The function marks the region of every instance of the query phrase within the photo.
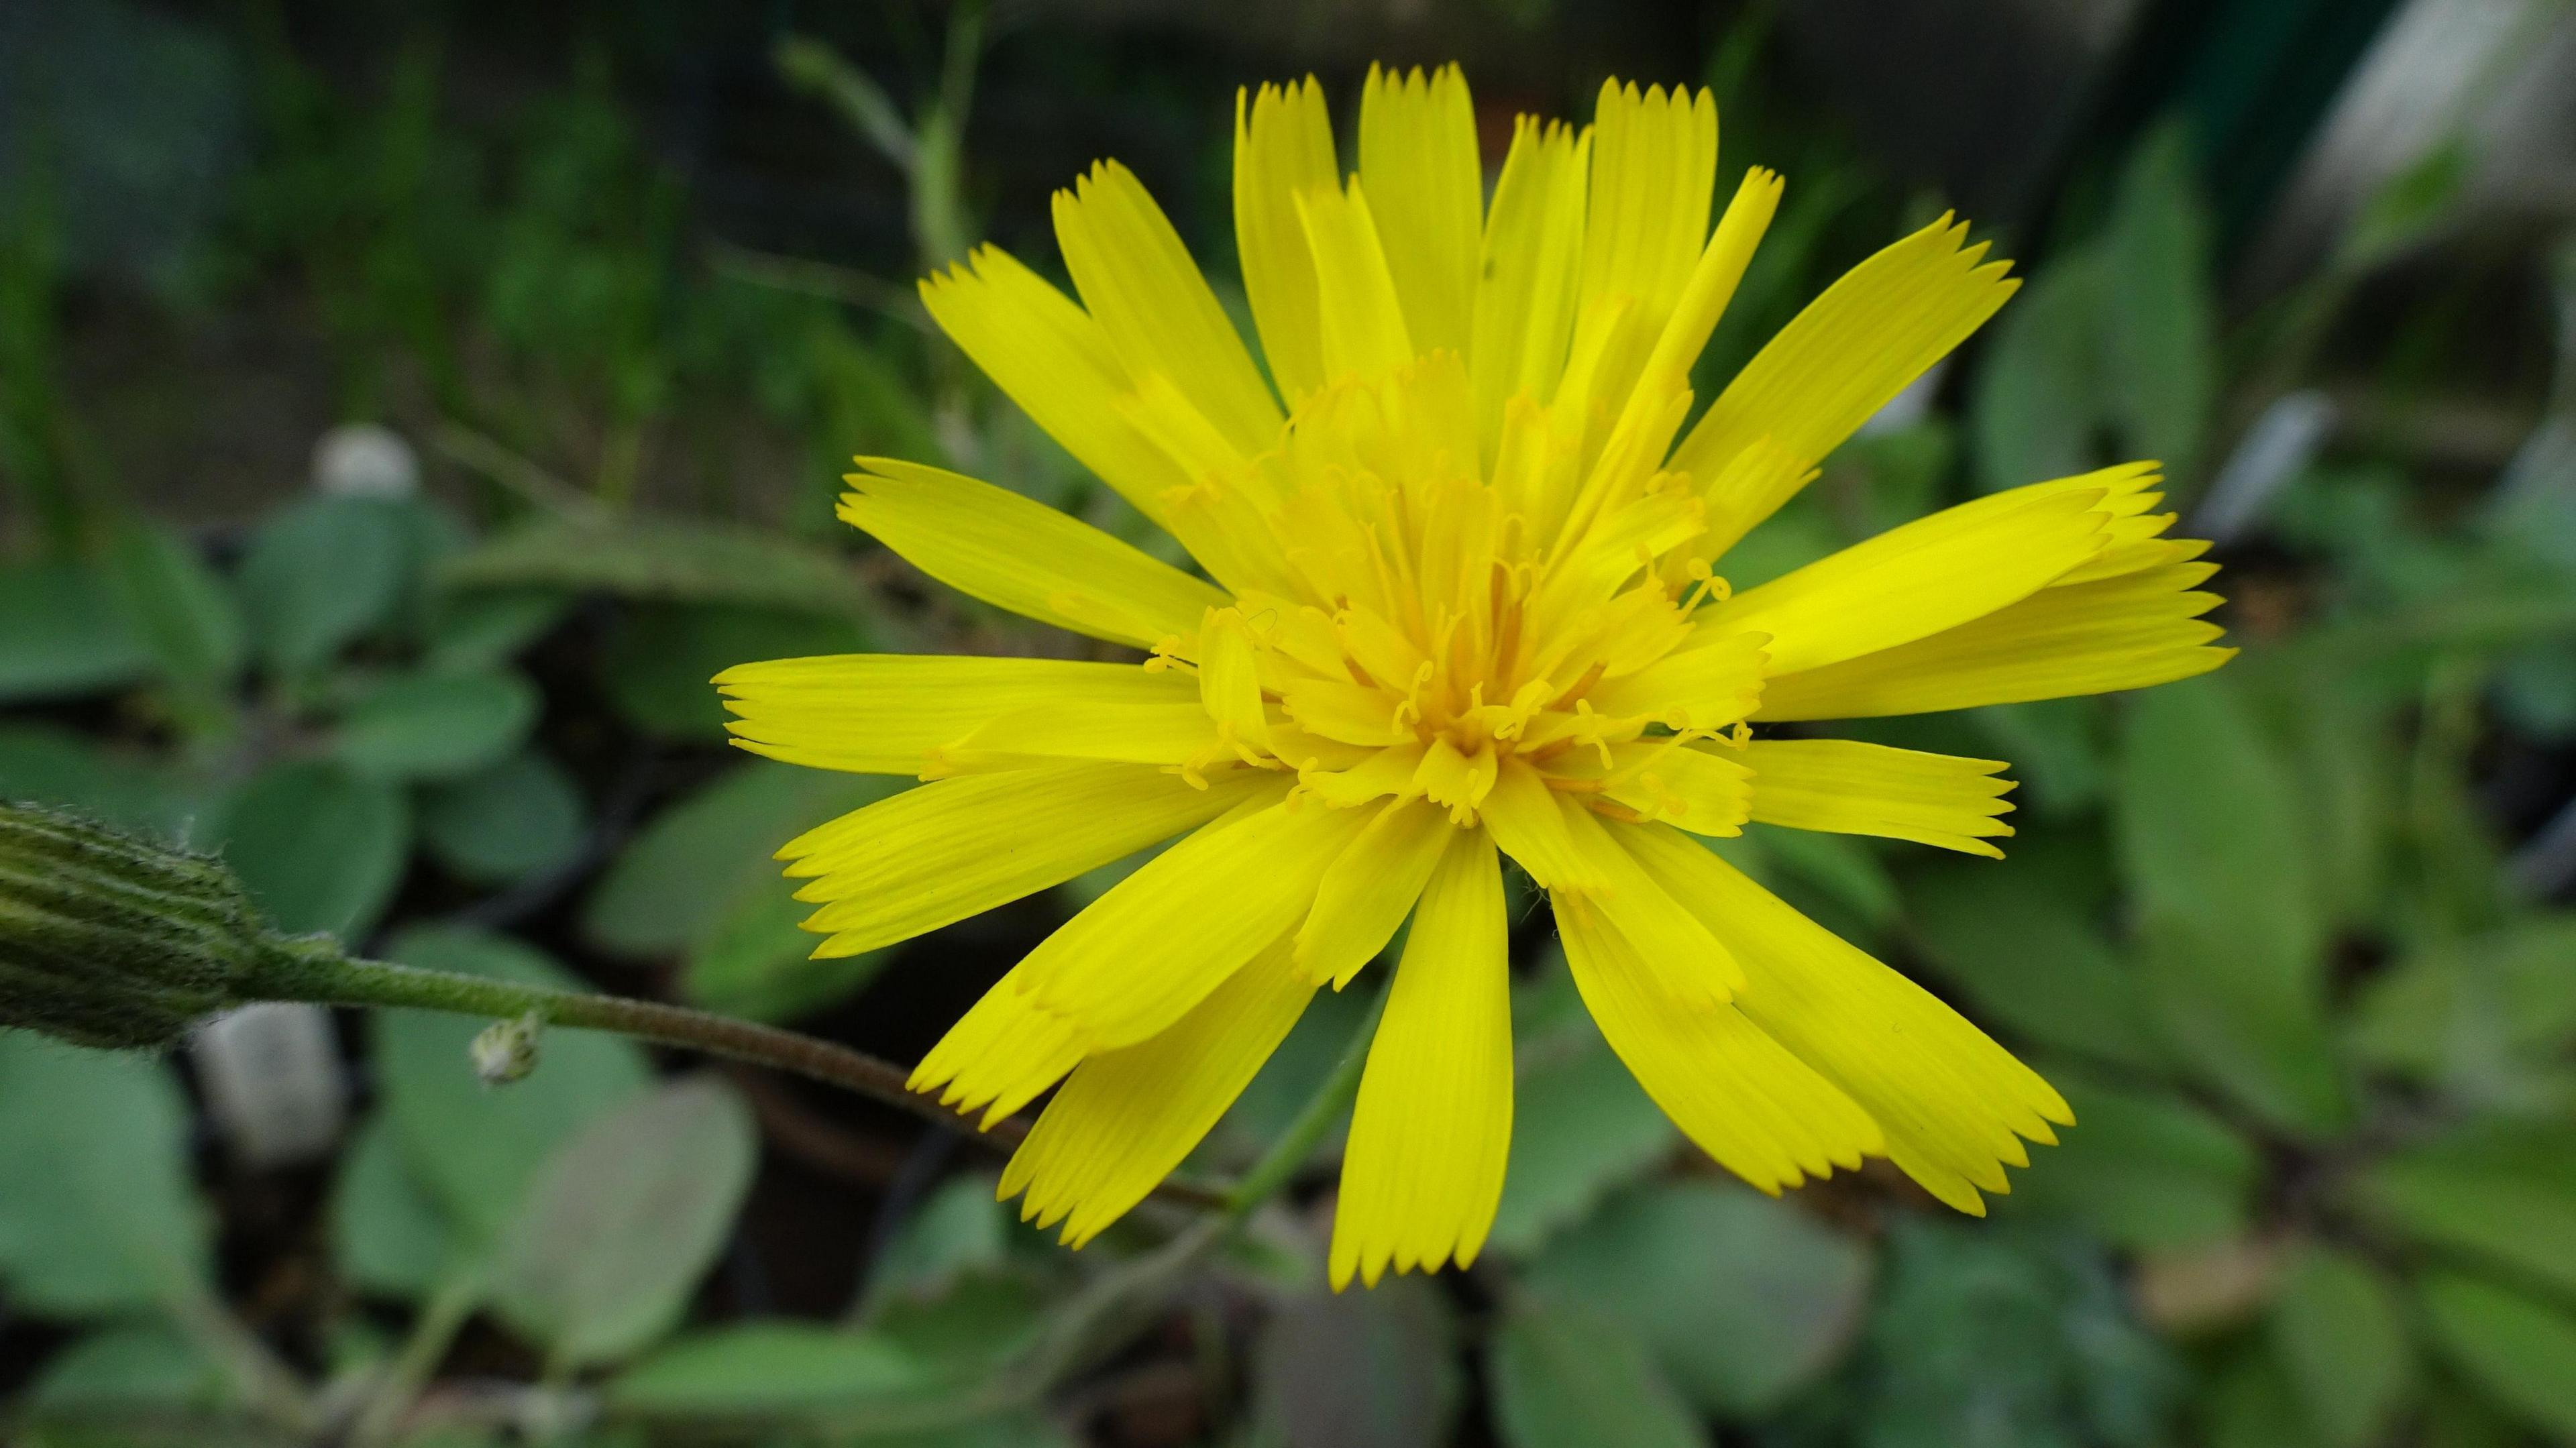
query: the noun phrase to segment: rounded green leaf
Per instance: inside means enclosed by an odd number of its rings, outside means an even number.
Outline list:
[[[271,670],[297,674],[314,668],[347,644],[389,622],[403,599],[414,551],[404,509],[395,500],[314,495],[267,519],[253,540],[236,574],[258,656]]]
[[[535,1073],[501,1090],[483,1086],[470,1065],[469,1044],[489,1022],[468,1015],[389,1009],[373,1017],[376,1062],[383,1102],[413,1174],[435,1200],[468,1249],[488,1244],[515,1220],[535,1175],[555,1149],[597,1119],[648,1090],[652,1074],[641,1049],[622,1036],[564,1029],[545,1033]],[[386,954],[398,963],[563,988],[582,989],[583,983],[536,951],[507,938],[473,930],[434,927],[409,930],[393,941]]]
[[[1705,1448],[1709,1438],[1642,1344],[1618,1325],[1577,1305],[1515,1303],[1493,1338],[1489,1375],[1495,1421],[1508,1448],[1554,1448],[1578,1444],[1593,1448]]]
[[[146,678],[155,667],[152,653],[126,620],[106,579],[88,566],[70,563],[39,563],[0,567],[0,703],[70,697],[118,687]]]
[[[2115,839],[2136,900],[2150,994],[2176,1047],[2210,1082],[2273,1124],[2310,1135],[2335,1129],[2348,1112],[2344,1086],[2325,1021],[2325,927],[2291,778],[2232,686],[2222,677],[2206,677],[2147,691],[2131,706],[2120,774]]]
[[[190,1180],[187,1104],[167,1065],[146,1055],[85,1050],[22,1031],[0,1031],[0,1283],[20,1309],[57,1316],[91,1316],[151,1310],[207,1291],[210,1268],[207,1222]]]
[[[2315,1244],[2299,1252],[2283,1275],[2270,1315],[2271,1342],[2321,1448],[2358,1448],[2381,1439],[2415,1387],[2414,1351],[2395,1284],[2370,1263],[2350,1253]]]
[[[2576,1435],[2576,1317],[2528,1296],[2476,1278],[2453,1274],[2435,1274],[2418,1283],[2419,1297],[2433,1341],[2464,1375],[2517,1415],[2555,1435]]]
[[[326,760],[278,763],[252,779],[226,817],[221,854],[278,927],[289,933],[329,932],[345,939],[361,939],[372,927],[400,881],[408,855],[411,815],[406,797],[390,784],[359,777]]]
[[[811,613],[729,605],[687,605],[651,603],[629,607],[600,655],[601,679],[611,702],[633,727],[660,738],[722,741],[729,715],[710,679],[735,664],[766,659],[859,652],[871,647],[867,630],[845,619]]]
[[[1582,1303],[1617,1321],[1646,1344],[1677,1386],[1701,1408],[1737,1417],[1765,1412],[1831,1368],[1858,1329],[1873,1269],[1865,1246],[1791,1206],[1736,1187],[1689,1181],[1659,1186],[1616,1199],[1592,1219],[1558,1237],[1526,1273],[1529,1290],[1555,1303]]]
[[[495,1269],[495,1304],[510,1323],[546,1345],[555,1359],[572,1365],[614,1361],[643,1349],[677,1324],[697,1283],[723,1248],[757,1160],[757,1134],[748,1109],[730,1088],[710,1077],[670,1084],[595,1121],[551,1156],[536,1181],[523,1214],[500,1248]]]
[[[1256,1345],[1253,1369],[1259,1414],[1269,1441],[1291,1448],[1417,1448],[1447,1442],[1462,1390],[1455,1349],[1456,1329],[1451,1309],[1436,1287],[1417,1277],[1396,1277],[1371,1289],[1300,1296],[1278,1304]]]
[[[140,523],[120,530],[108,554],[108,580],[126,621],[170,678],[205,687],[228,686],[242,666],[247,652],[246,623],[233,590],[189,543],[162,527]]]
[[[648,957],[679,953],[706,939],[749,881],[790,896],[793,886],[781,876],[775,852],[797,834],[906,786],[904,780],[827,772],[759,761],[738,766],[659,814],[618,857],[590,897],[581,918],[585,935],[600,948],[625,956]]]
[[[360,1289],[401,1297],[422,1297],[435,1289],[452,1264],[453,1236],[435,1199],[415,1176],[391,1122],[381,1114],[364,1125],[341,1160],[330,1211],[335,1257],[344,1276]]]
[[[402,780],[441,780],[461,777],[499,762],[521,746],[534,724],[541,704],[535,687],[515,672],[417,675],[393,680],[362,698],[340,722],[333,753],[350,771],[371,778]]]
[[[585,804],[572,778],[549,757],[532,749],[523,750],[463,778],[431,786],[420,797],[420,818],[425,845],[442,866],[466,880],[491,883],[520,881],[560,868],[579,854],[587,825]]]
[[[609,1404],[622,1412],[681,1417],[719,1417],[819,1410],[916,1393],[937,1381],[905,1347],[878,1334],[830,1328],[813,1322],[747,1322],[684,1336],[665,1345],[610,1381],[604,1393]]]

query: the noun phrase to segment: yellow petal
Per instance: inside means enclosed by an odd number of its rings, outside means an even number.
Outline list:
[[[1228,1108],[1299,1018],[1315,989],[1292,966],[1284,942],[1265,950],[1162,1032],[1137,1044],[1091,1056],[1076,1067],[1009,1162],[999,1187],[1003,1198],[1025,1192],[1020,1215],[1044,1228],[1062,1222],[1063,1243],[1078,1249],[1132,1208],[1181,1162]]]
[[[1342,988],[1383,949],[1403,922],[1455,833],[1438,809],[1419,801],[1398,801],[1385,806],[1323,873],[1312,910],[1296,934],[1295,955],[1307,980]]]
[[[1164,1030],[1261,950],[1291,931],[1310,907],[1323,871],[1368,821],[1364,814],[1309,803],[1277,805],[1239,820],[1207,826],[1140,868],[1040,944],[1019,967],[1036,1005],[1074,1022],[1090,1050],[1132,1045]]]
[[[927,575],[986,602],[1070,630],[1148,649],[1193,636],[1205,611],[1229,603],[1223,592],[1099,530],[1018,494],[959,474],[884,458],[860,458],[865,473],[848,477],[855,489],[840,503],[840,517],[876,537]]]
[[[1081,760],[1198,768],[1217,761],[1226,751],[1216,724],[1196,700],[1086,699],[1058,701],[999,715],[961,737],[932,750],[922,772],[927,779],[959,774],[1021,770],[1056,761]]]
[[[1694,914],[1639,865],[1624,843],[1633,826],[1604,822],[1595,814],[1560,795],[1560,804],[1575,851],[1604,883],[1592,892],[1557,892],[1582,895],[1585,904],[1653,965],[1660,980],[1672,996],[1699,1009],[1721,1004],[1745,987],[1745,974],[1730,952]]]
[[[1425,751],[1417,739],[1377,750],[1343,769],[1307,771],[1300,784],[1330,806],[1347,808],[1390,795],[1410,798],[1419,794],[1415,781]]]
[[[1481,809],[1481,818],[1497,844],[1544,889],[1586,891],[1602,889],[1608,883],[1595,862],[1577,847],[1556,796],[1541,773],[1516,756],[1502,762],[1494,784]]]
[[[2089,489],[2028,495],[2007,493],[1961,505],[1896,528],[1723,602],[1706,613],[1702,627],[1758,630],[1771,634],[1768,669],[1773,675],[1798,672],[1913,641],[2018,602],[2103,550],[2110,516],[2098,509],[2104,493]]]
[[[1613,718],[1650,717],[1677,729],[1710,730],[1724,727],[1750,715],[1763,695],[1766,660],[1774,641],[1761,631],[1735,631],[1730,623],[1703,624],[1692,641],[1634,672],[1602,681],[1585,696],[1596,710]]]
[[[1619,293],[1634,299],[1638,321],[1649,340],[1659,334],[1699,259],[1706,239],[1718,145],[1718,117],[1711,93],[1624,86],[1606,80],[1597,99],[1590,164],[1590,185],[1581,294],[1584,306]]]
[[[1311,77],[1282,87],[1266,84],[1248,98],[1238,91],[1234,180],[1234,216],[1244,284],[1273,378],[1291,402],[1321,387],[1328,378],[1323,364],[1319,285],[1294,198],[1301,190],[1338,184],[1339,171],[1322,89]]]
[[[1769,681],[1755,718],[1765,720],[1831,719],[1918,713],[2132,689],[2202,674],[2233,658],[2236,649],[2210,646],[2223,632],[2200,617],[2220,601],[2216,595],[2194,590],[2215,571],[2214,565],[2185,561],[2095,581],[2048,588],[2008,607],[1913,643]]]
[[[1301,728],[1326,738],[1364,746],[1389,746],[1410,738],[1410,731],[1397,729],[1394,717],[1398,701],[1381,689],[1342,680],[1300,678],[1283,689],[1283,708]]]
[[[851,955],[889,945],[1044,889],[1212,819],[1264,788],[1279,789],[1277,777],[1254,771],[1230,771],[1202,790],[1159,768],[1082,764],[936,781],[835,819],[791,841],[779,851],[790,877],[812,877],[796,898],[827,903],[804,923],[805,929],[831,936],[814,952],[818,957]]]
[[[966,1114],[982,1112],[978,1129],[987,1130],[1054,1085],[1083,1058],[1084,1048],[1072,1022],[1039,1008],[1023,988],[1026,976],[1016,967],[979,999],[923,1058],[906,1083],[915,1092],[938,1092],[941,1103]]]
[[[1345,1151],[1330,1256],[1331,1281],[1338,1291],[1356,1276],[1372,1287],[1390,1265],[1398,1272],[1473,1264],[1499,1205],[1511,1132],[1513,1047],[1509,1008],[1508,916],[1494,847],[1481,831],[1453,831],[1420,902],[1366,1065]]]
[[[1813,923],[1696,843],[1661,825],[1624,830],[1620,836],[1645,868],[1731,947],[1749,982],[1735,1003],[1754,1024],[1845,1092],[1875,1119],[1886,1136],[1890,1159],[1945,1201],[1970,1213],[1983,1210],[1977,1190],[2008,1191],[2003,1166],[2028,1161],[2016,1137],[2053,1142],[2049,1123],[2073,1124],[2066,1103],[2046,1082],[1923,988]]]
[[[1764,346],[1711,405],[1667,465],[1712,480],[1746,447],[1767,434],[1804,469],[1820,461],[1895,395],[1982,325],[2016,289],[2003,262],[1981,265],[1986,245],[1962,248],[1968,228],[1946,216],[1870,257],[1826,290]]]
[[[1878,1126],[1860,1106],[1750,1021],[1736,1005],[1689,1002],[1666,987],[1660,963],[1646,958],[1587,900],[1559,897],[1553,902],[1559,931],[1578,990],[1610,1045],[1657,1104],[1703,1151],[1754,1186],[1771,1194],[1829,1174],[1835,1166],[1857,1170],[1864,1156],[1881,1154],[1886,1147]]]
[[[1329,379],[1381,377],[1410,362],[1416,355],[1368,201],[1356,179],[1346,189],[1316,188],[1298,193],[1296,202],[1320,282],[1322,301],[1321,329],[1324,366]]]
[[[1580,139],[1565,125],[1521,115],[1497,183],[1485,227],[1475,300],[1471,365],[1480,437],[1496,440],[1501,433],[1506,402],[1525,395],[1542,405],[1553,398],[1575,323],[1582,263],[1584,198],[1588,183],[1589,132]]]
[[[866,773],[917,774],[927,766],[931,750],[958,740],[999,716],[1054,707],[1114,707],[1197,702],[1195,685],[1184,676],[1150,673],[1137,665],[1012,658],[878,654],[854,654],[750,663],[727,669],[713,679],[736,718],[728,724],[738,747],[791,763]]]
[[[919,288],[924,305],[941,328],[995,384],[1077,459],[1148,516],[1162,522],[1164,493],[1192,482],[1191,475],[1128,418],[1120,403],[1136,386],[1099,323],[1036,274],[997,247],[978,247],[963,264],[925,278]]]
[[[1131,377],[1162,376],[1224,438],[1247,457],[1275,445],[1282,415],[1229,319],[1172,225],[1131,171],[1114,161],[1096,163],[1070,190],[1055,193],[1054,216],[1059,245],[1082,299]]]
[[[1682,287],[1642,375],[1647,383],[1686,386],[1688,376],[1736,290],[1758,244],[1775,214],[1784,185],[1779,174],[1757,167],[1749,170]]]
[[[1753,788],[1752,774],[1735,750],[1687,744],[1678,739],[1661,739],[1611,746],[1609,767],[1579,752],[1551,771],[1601,781],[1601,795],[1650,820],[1659,820],[1695,834],[1725,837],[1740,836],[1742,824],[1750,817]]]
[[[1198,676],[1202,709],[1223,746],[1266,747],[1269,735],[1254,639],[1240,612],[1232,608],[1210,610],[1198,633]]]
[[[1442,349],[1467,354],[1479,258],[1483,179],[1471,99],[1462,73],[1453,63],[1426,76],[1419,68],[1401,76],[1372,65],[1364,89],[1358,132],[1361,182],[1368,196],[1413,347],[1420,352]]]
[[[1987,839],[2015,833],[1998,816],[2015,808],[2002,797],[2015,782],[1994,777],[2006,763],[1888,747],[1857,740],[1753,740],[1744,755],[1753,770],[1751,819],[1801,829],[1885,836],[1998,858],[2004,854]]]

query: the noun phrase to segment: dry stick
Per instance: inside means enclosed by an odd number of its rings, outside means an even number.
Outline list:
[[[251,995],[338,1005],[431,1009],[507,1020],[533,1014],[547,1025],[612,1032],[784,1070],[859,1093],[955,1131],[961,1118],[931,1098],[908,1089],[903,1068],[841,1045],[795,1032],[660,1002],[566,990],[353,958],[324,937],[294,942],[262,966]],[[1229,1194],[1185,1181],[1165,1180],[1153,1192],[1164,1199],[1197,1207],[1224,1207]],[[1016,1147],[1031,1128],[1014,1116],[971,1135],[973,1139],[1004,1152]]]

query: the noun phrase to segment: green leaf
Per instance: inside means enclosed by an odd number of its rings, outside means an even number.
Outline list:
[[[2193,478],[2213,406],[2219,372],[2208,219],[2183,127],[2168,122],[2141,140],[2124,171],[2102,246],[2112,283],[2104,292],[2103,374],[2108,408],[2120,428],[2123,453],[2159,460],[2178,487]]]
[[[795,899],[790,884],[763,872],[738,884],[732,898],[689,947],[681,980],[689,1000],[708,1009],[763,1021],[786,1021],[849,996],[873,978],[892,957],[891,949],[817,959],[811,953],[822,938],[799,928],[814,907]]]
[[[1488,1240],[1496,1252],[1517,1256],[1535,1251],[1555,1233],[1587,1215],[1609,1192],[1634,1180],[1674,1153],[1680,1135],[1600,1037],[1588,1016],[1578,1011],[1573,1021],[1523,1046],[1515,1085],[1513,1126],[1504,1191]]]
[[[540,704],[536,688],[516,672],[409,675],[391,680],[362,697],[340,722],[332,752],[352,772],[370,778],[411,781],[455,779],[498,762],[522,746],[536,720]]]
[[[1786,884],[1806,886],[1868,930],[1881,930],[1894,922],[1901,910],[1897,887],[1871,846],[1854,836],[1758,824],[1745,827],[1745,838],[1787,878]]]
[[[436,1288],[454,1265],[452,1233],[438,1203],[414,1173],[390,1118],[380,1114],[363,1126],[341,1160],[332,1202],[331,1221],[335,1259],[343,1275],[358,1288],[395,1297],[422,1298]]]
[[[947,1296],[965,1276],[1002,1270],[1005,1262],[1012,1220],[1010,1210],[996,1198],[995,1177],[970,1171],[950,1179],[921,1203],[869,1269],[861,1316],[874,1317],[885,1304],[900,1298],[926,1303]]]
[[[598,664],[611,702],[629,723],[648,734],[669,739],[724,740],[728,715],[710,679],[732,665],[758,660],[858,652],[871,648],[871,634],[850,620],[807,613],[733,605],[642,604],[627,610],[603,650]]]
[[[310,671],[345,646],[390,622],[403,598],[413,557],[412,534],[404,509],[395,501],[380,498],[313,496],[267,519],[255,536],[236,573],[258,658],[274,671],[295,675]]]
[[[2204,1435],[2209,1448],[2311,1448],[2310,1424],[2284,1367],[2257,1345],[2234,1353],[2223,1363],[2198,1408],[2204,1419]]]
[[[2415,1357],[2396,1286],[2368,1262],[2348,1252],[2312,1243],[2300,1251],[2284,1272],[2270,1315],[2271,1342],[2322,1448],[2360,1448],[2383,1438],[2415,1389]]]
[[[2544,1071],[2576,1036],[2576,975],[2565,964],[2576,957],[2576,912],[2527,919],[2480,937],[2436,940],[2395,968],[2370,979],[2356,1003],[2352,1025],[2353,1046],[2368,1062],[2428,1080],[2441,1079],[2466,1093],[2503,1091],[2516,1079]]]
[[[647,958],[683,952],[714,930],[739,891],[755,880],[786,897],[793,886],[781,876],[774,852],[797,834],[905,787],[906,780],[805,769],[757,760],[734,768],[658,815],[619,856],[590,897],[581,917],[584,935],[599,948],[623,956]]]
[[[1371,1290],[1294,1297],[1277,1305],[1256,1344],[1253,1370],[1257,1411],[1264,1428],[1288,1448],[1421,1448],[1446,1442],[1463,1392],[1455,1353],[1456,1325],[1439,1290],[1416,1276],[1389,1278]]]
[[[553,1031],[544,1036],[535,1073],[505,1089],[484,1088],[471,1068],[467,1048],[487,1022],[471,1016],[395,1009],[374,1016],[375,1057],[385,1109],[415,1177],[438,1203],[470,1250],[488,1244],[515,1220],[533,1178],[552,1152],[595,1120],[646,1091],[652,1076],[640,1047],[622,1037],[585,1031]],[[582,988],[584,983],[532,949],[501,936],[459,928],[422,927],[402,933],[386,952],[397,963],[564,988]]]
[[[2146,983],[2137,969],[2119,957],[2095,919],[2095,904],[2064,882],[2067,863],[2050,858],[2051,848],[2035,843],[2011,847],[2006,862],[1925,860],[1912,871],[1906,896],[1919,947],[1966,994],[1978,1019],[2000,1023],[2033,1041],[2094,1059],[2152,1071],[2164,1056],[2147,1020]]]
[[[2014,300],[1998,320],[1977,377],[1971,406],[1980,484],[1988,493],[2081,472],[2097,464],[2096,440],[2106,402],[2102,338],[2114,283],[2109,259],[2097,244],[2061,253]]]
[[[2161,1344],[2130,1317],[2125,1292],[2103,1263],[2076,1246],[1941,1220],[1899,1217],[1889,1236],[1888,1276],[1870,1325],[1868,1354],[1854,1378],[1862,1393],[1863,1441],[1872,1448],[1951,1448],[1965,1443],[2002,1448],[2057,1448],[2073,1442],[2140,1447],[2165,1440],[2164,1422],[2179,1372]]]
[[[138,522],[119,530],[108,553],[107,580],[129,627],[172,679],[207,689],[230,686],[247,655],[247,628],[240,605],[229,586],[191,545],[162,526]]]
[[[1870,1254],[1862,1244],[1790,1206],[1736,1187],[1685,1181],[1631,1192],[1556,1240],[1525,1274],[1527,1289],[1554,1302],[1585,1304],[1618,1322],[1649,1347],[1675,1384],[1700,1408],[1738,1418],[1767,1412],[1833,1367],[1859,1327],[1871,1276]]]
[[[2332,1131],[2346,1118],[2343,1082],[2324,1020],[2324,929],[2295,794],[2283,766],[2224,677],[2206,677],[2147,691],[2133,702],[2124,741],[2115,836],[2135,897],[2150,991],[2174,1044],[2208,1081],[2275,1125],[2312,1135]]]
[[[2018,807],[2014,822],[2025,825],[2030,817],[2059,822],[2090,814],[2105,792],[2107,767],[2103,701],[2093,696],[2077,697],[1988,706],[1963,712],[1963,717],[1987,742],[1962,752],[1990,755],[2012,761],[2011,775],[2021,783],[2012,797]]]
[[[200,800],[157,761],[107,749],[72,731],[45,724],[0,724],[0,799],[46,804],[169,842],[187,842]]]
[[[425,845],[440,864],[463,879],[479,883],[517,882],[566,866],[580,853],[587,826],[585,803],[572,779],[549,757],[532,748],[527,748],[467,776],[428,787],[420,798],[420,822]]]
[[[2433,1342],[2462,1373],[2511,1411],[2556,1436],[2576,1435],[2576,1318],[2530,1297],[2472,1277],[2436,1273],[2418,1282],[2419,1298]]]
[[[821,1410],[914,1394],[936,1381],[908,1349],[878,1333],[830,1328],[811,1322],[745,1322],[675,1338],[614,1378],[605,1389],[606,1402],[618,1411],[676,1417],[727,1417]]]
[[[208,1223],[189,1179],[187,1103],[166,1065],[147,1056],[85,1050],[14,1029],[0,1032],[0,1277],[16,1307],[49,1316],[84,1317],[151,1309],[210,1291]]]
[[[24,1405],[38,1416],[131,1413],[141,1410],[200,1411],[224,1406],[228,1395],[223,1374],[172,1328],[155,1324],[111,1326],[86,1335],[57,1354],[25,1392]]]
[[[2115,1245],[2144,1250],[2175,1250],[2231,1240],[2247,1231],[2262,1164],[2254,1148],[2218,1117],[2186,1101],[2157,1092],[2125,1090],[2059,1070],[2050,1077],[2066,1096],[2079,1124],[2061,1135],[2061,1146],[2035,1156],[2034,1169],[2016,1180],[2014,1192],[1994,1203],[1998,1216],[2027,1214],[2073,1220]]]
[[[399,885],[409,851],[410,815],[407,798],[393,785],[357,777],[331,762],[310,760],[274,764],[252,779],[225,818],[222,855],[279,928],[289,933],[328,932],[353,941],[365,937]]]
[[[532,1188],[526,1208],[498,1251],[494,1303],[510,1324],[548,1346],[552,1359],[570,1366],[617,1361],[644,1348],[677,1325],[700,1278],[723,1249],[757,1162],[757,1134],[748,1109],[720,1079],[702,1077],[671,1084],[594,1121],[553,1153]]]
[[[2362,1174],[2355,1187],[2362,1206],[2428,1245],[2473,1254],[2561,1291],[2576,1292],[2576,1129],[2562,1123],[2498,1122],[2392,1156]]]
[[[74,563],[39,563],[0,566],[0,704],[69,697],[99,692],[138,682],[152,674],[155,662],[148,647],[127,622],[106,579],[93,569]]]
[[[443,565],[440,579],[454,588],[532,587],[603,592],[626,598],[693,604],[727,604],[845,617],[864,617],[874,609],[874,596],[842,556],[763,530],[712,519],[630,515],[594,523],[553,517],[535,519],[505,532]]]
[[[1614,1322],[1574,1305],[1534,1306],[1515,1300],[1494,1337],[1489,1371],[1494,1415],[1503,1442],[1513,1448],[1559,1448],[1563,1445],[1596,1445],[1600,1448],[1693,1448],[1709,1438],[1641,1344]]]
[[[570,609],[573,599],[558,591],[494,589],[438,597],[426,640],[425,667],[435,672],[477,672],[498,669],[553,628]]]

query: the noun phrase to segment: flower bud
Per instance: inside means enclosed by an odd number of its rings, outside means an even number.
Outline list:
[[[497,1021],[477,1034],[470,1045],[470,1057],[478,1077],[487,1087],[506,1085],[524,1079],[537,1067],[543,1020],[532,1011],[517,1018]]]
[[[275,946],[236,878],[214,859],[146,842],[63,814],[26,806],[0,804],[0,1026],[27,1028],[88,1046],[159,1049],[176,1043],[193,1022],[243,1000],[247,981]]]

